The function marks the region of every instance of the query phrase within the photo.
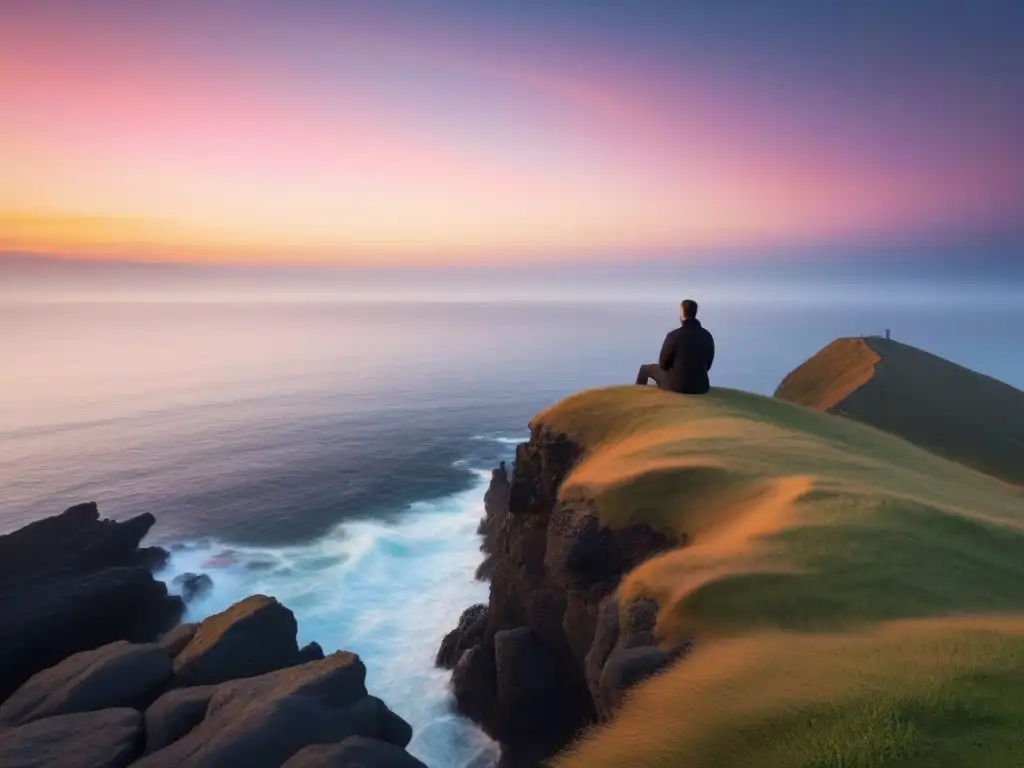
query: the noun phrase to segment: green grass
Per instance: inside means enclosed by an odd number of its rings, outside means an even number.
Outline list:
[[[723,389],[702,397],[683,397],[640,386],[582,392],[534,419],[572,437],[587,453],[563,484],[561,494],[592,496],[603,521],[614,528],[641,521],[691,537],[690,544],[640,565],[619,586],[625,596],[653,596],[661,607],[656,634],[664,641],[695,637],[697,653],[661,676],[637,688],[614,723],[585,739],[559,764],[567,767],[629,765],[644,766],[1024,766],[1024,620],[1015,617],[1024,610],[1024,491],[940,457],[867,425],[775,400]]]
[[[890,432],[947,458],[1015,484],[1024,485],[1024,392],[1004,383],[918,349],[890,340],[872,338],[864,339],[840,339],[827,346],[786,377],[774,395],[778,398],[820,410],[837,413]]]

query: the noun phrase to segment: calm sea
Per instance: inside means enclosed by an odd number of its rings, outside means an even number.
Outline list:
[[[166,577],[189,570],[211,574],[215,590],[189,608],[199,618],[255,591],[275,595],[297,613],[301,641],[358,651],[368,666],[368,687],[415,726],[411,751],[434,768],[492,764],[495,747],[449,710],[445,674],[431,668],[438,642],[468,604],[486,599],[487,586],[471,580],[480,556],[475,535],[487,470],[510,455],[533,413],[564,396],[587,387],[631,382],[640,363],[653,361],[665,332],[676,324],[674,305],[623,302],[608,303],[548,302],[259,303],[157,302],[0,304],[0,532],[79,502],[96,499],[105,515],[118,518],[151,511],[159,520],[151,538],[175,551]],[[712,382],[770,394],[784,374],[835,337],[893,329],[894,337],[1024,388],[1023,309],[1004,304],[959,315],[940,303],[860,307],[808,301],[786,306],[753,300],[700,310],[719,347]]]

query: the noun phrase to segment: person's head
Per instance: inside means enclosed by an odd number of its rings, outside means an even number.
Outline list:
[[[691,299],[687,299],[681,302],[680,311],[680,320],[684,322],[688,320],[696,319],[698,307],[697,302]]]

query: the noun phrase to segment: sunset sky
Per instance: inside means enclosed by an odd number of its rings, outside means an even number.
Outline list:
[[[0,251],[173,261],[374,264],[484,263],[495,260],[618,259],[642,252],[679,257],[711,248],[758,249],[855,240],[997,233],[1021,228],[1024,215],[1024,4],[1016,0],[865,0],[861,2],[576,2],[265,0],[147,2],[4,0],[0,5]]]

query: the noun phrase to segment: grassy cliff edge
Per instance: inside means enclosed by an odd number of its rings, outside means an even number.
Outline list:
[[[1024,762],[1024,496],[1024,491],[945,459],[871,427],[781,401],[729,390],[687,398],[636,386],[594,390],[571,397],[536,417],[535,422],[567,435],[586,453],[562,484],[559,494],[591,496],[603,521],[614,528],[641,521],[688,536],[690,544],[647,561],[624,578],[620,590],[626,597],[649,596],[660,603],[657,634],[665,643],[692,636],[696,651],[688,658],[634,690],[614,721],[581,740],[556,762],[564,767],[643,766],[1017,766]]]
[[[1014,484],[1024,485],[1024,393],[1012,386],[906,344],[882,338],[838,338],[785,377],[774,397],[819,410],[842,415],[890,432],[938,454]]]

